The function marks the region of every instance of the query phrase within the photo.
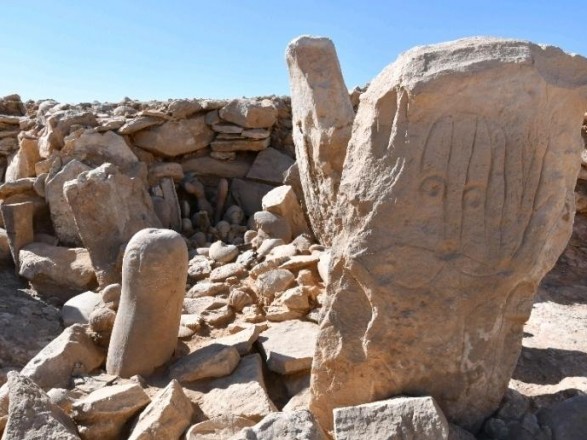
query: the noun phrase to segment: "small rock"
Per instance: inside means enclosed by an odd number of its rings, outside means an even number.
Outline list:
[[[204,282],[199,282],[192,287],[186,294],[186,298],[195,298],[207,296],[214,296],[226,294],[229,292],[229,286],[223,282],[210,282],[206,281]]]
[[[258,276],[255,282],[255,288],[258,296],[262,301],[264,305],[270,305],[277,293],[287,290],[295,281],[295,276],[290,271],[283,269],[273,269]]]
[[[239,434],[232,438],[232,440],[271,440],[275,439],[286,440],[326,440],[327,437],[320,427],[311,413],[305,409],[301,411],[281,412],[272,413],[268,415],[255,426],[243,429]]]
[[[207,378],[214,378],[227,376],[233,372],[240,360],[240,356],[238,350],[231,346],[214,343],[197,350],[180,359],[170,367],[170,376],[175,379],[181,382],[189,382]]]
[[[230,263],[223,266],[217,268],[212,271],[209,277],[210,281],[217,282],[223,281],[230,277],[235,276],[238,278],[242,278],[247,275],[247,271],[245,267],[238,263]]]
[[[281,216],[265,211],[259,211],[254,214],[254,220],[256,229],[265,233],[269,237],[282,239],[286,244],[292,241],[292,231],[288,220]]]
[[[65,327],[69,326],[76,323],[83,324],[87,324],[91,313],[101,302],[101,296],[95,292],[90,291],[79,294],[67,301],[63,306],[61,310],[61,317]]]
[[[209,259],[205,256],[197,255],[188,261],[188,279],[195,281],[199,281],[205,279],[211,273],[212,269]]]
[[[256,422],[250,419],[242,417],[230,415],[222,415],[193,425],[188,431],[186,435],[186,440],[210,440],[229,439],[240,432],[244,428],[255,425]]]
[[[232,245],[228,245],[220,241],[216,241],[210,246],[209,251],[209,257],[218,262],[223,263],[229,263],[235,260],[239,253],[237,246]]]
[[[270,100],[265,100],[259,101],[253,100],[237,99],[231,101],[219,110],[219,116],[224,120],[248,128],[265,128],[270,127],[276,122],[277,114],[277,110],[274,105]]]

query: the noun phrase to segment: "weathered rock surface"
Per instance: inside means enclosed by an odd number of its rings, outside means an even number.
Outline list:
[[[91,291],[87,291],[73,297],[64,304],[61,310],[61,315],[65,328],[76,323],[83,324],[87,324],[91,314],[98,306],[101,302],[101,295]]]
[[[271,147],[269,147],[259,153],[256,158],[247,174],[247,178],[278,185],[282,184],[284,181],[284,175],[289,168],[293,165],[294,161],[291,157]]]
[[[50,208],[51,218],[55,231],[55,233],[61,242],[66,245],[81,246],[82,242],[76,225],[73,213],[65,197],[63,189],[66,182],[75,179],[80,174],[85,171],[89,171],[90,167],[75,159],[68,163],[54,175],[50,174],[45,181],[45,197]]]
[[[116,134],[111,131],[100,133],[91,130],[87,130],[75,135],[73,134],[65,139],[65,144],[61,152],[61,156],[68,159],[73,158],[89,165],[98,166],[105,162],[113,164],[121,169],[125,169],[138,161],[137,157],[132,151],[125,141],[123,137]]]
[[[404,397],[399,397],[383,401],[374,402],[353,407],[342,407],[334,410],[334,431],[337,440],[352,440],[360,438],[375,440],[383,440],[397,438],[408,440],[447,440],[449,431],[448,422],[434,399],[430,397],[420,397],[416,398]]]
[[[131,440],[155,440],[162,439],[177,440],[189,425],[193,412],[191,401],[186,397],[180,384],[174,380],[164,389],[158,393],[140,415],[128,439]]]
[[[265,355],[268,368],[271,370],[284,375],[310,370],[318,333],[319,326],[314,323],[296,320],[292,320],[272,325],[269,329],[263,332],[259,336],[259,343]]]
[[[184,239],[174,231],[162,229],[144,229],[133,236],[126,248],[123,261],[122,293],[109,347],[106,366],[108,373],[128,377],[138,374],[147,376],[157,367],[166,362],[172,355],[176,345],[187,276],[188,253]]]
[[[284,218],[289,222],[293,236],[296,237],[300,235],[309,233],[309,229],[303,211],[291,186],[287,185],[283,185],[272,190],[265,195],[262,200],[262,205],[263,209],[269,212],[280,216]]]
[[[19,140],[19,149],[9,160],[9,161],[4,178],[6,182],[17,180],[21,178],[35,177],[35,163],[41,160],[39,153],[37,140],[33,139],[23,138]]]
[[[64,303],[75,295],[95,286],[96,278],[89,254],[85,248],[66,248],[43,243],[33,242],[23,247],[18,254],[20,263],[19,274],[30,282],[34,289],[44,294],[50,294],[58,298]]]
[[[334,210],[348,143],[351,136],[354,112],[342,74],[334,45],[331,40],[324,38],[300,37],[289,43],[286,53],[286,58],[289,69],[293,124],[293,136],[299,173],[304,196],[304,204],[314,233],[321,243],[329,246],[340,229]]]
[[[214,343],[196,350],[188,355],[183,357],[170,367],[170,377],[182,382],[194,381],[207,378],[224,377],[232,373],[240,361],[240,356],[238,350],[231,346]]]
[[[253,427],[243,429],[239,434],[231,438],[231,440],[271,440],[275,439],[286,440],[327,440],[326,436],[315,420],[312,414],[308,411],[301,411],[283,412],[271,413]],[[356,440],[362,437],[355,437]]]
[[[263,100],[259,101],[242,99],[240,100],[233,100],[230,102],[219,111],[219,116],[226,121],[248,128],[264,128],[272,126],[276,122],[277,114],[277,110],[270,100]]]
[[[75,179],[67,182],[64,186],[64,193],[73,213],[77,227],[84,246],[88,250],[100,286],[120,282],[120,259],[121,247],[127,243],[135,233],[145,228],[161,226],[154,211],[152,202],[142,182],[137,178],[131,178],[123,174],[112,164],[105,164],[95,169],[82,173]],[[98,203],[101,209],[95,208]]]
[[[348,149],[337,205],[342,229],[333,246],[327,311],[320,331],[313,368],[311,409],[325,428],[330,429],[332,408],[380,399],[401,393],[424,392],[433,396],[450,420],[472,430],[499,405],[520,352],[523,324],[529,316],[536,287],[543,275],[551,268],[569,240],[574,212],[574,189],[582,145],[578,128],[586,106],[587,82],[587,59],[568,55],[556,48],[509,40],[474,38],[412,49],[383,71],[363,94]]]
[[[255,421],[243,417],[228,415],[217,417],[198,423],[190,428],[186,434],[186,440],[209,440],[230,439],[244,428],[255,425]]]
[[[33,218],[34,204],[31,202],[22,202],[24,203],[4,204],[0,205],[0,211],[6,232],[11,255],[17,269],[20,267],[19,253],[22,248],[34,240]]]
[[[575,397],[568,399],[545,410],[539,414],[539,419],[542,425],[548,426],[552,433],[552,438],[558,440],[578,440],[584,437],[587,430],[587,396],[580,395]]]
[[[133,383],[119,385],[107,386],[97,390],[73,403],[73,418],[77,425],[81,436],[83,440],[114,440],[119,439],[128,420],[150,403],[150,399],[140,385]]]
[[[9,401],[9,415],[2,439],[7,440],[79,440],[75,426],[70,418],[56,405],[52,404],[48,396],[30,379],[15,372],[9,372],[8,377]]]
[[[85,327],[78,324],[74,324],[66,329],[55,339],[46,346],[34,357],[29,361],[21,371],[22,375],[31,378],[37,385],[45,390],[52,388],[68,388],[72,374],[89,373],[101,366],[104,360],[104,352],[96,346],[86,332]]]

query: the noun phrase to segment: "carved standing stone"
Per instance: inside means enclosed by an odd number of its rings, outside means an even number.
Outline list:
[[[568,55],[557,48],[510,40],[473,38],[410,50],[375,78],[361,99],[343,171],[336,213],[342,220],[342,228],[333,245],[327,311],[319,333],[312,373],[311,409],[326,429],[332,429],[332,408],[379,400],[398,395],[433,395],[451,422],[473,429],[498,406],[520,353],[523,325],[529,316],[537,285],[554,264],[570,237],[575,210],[573,192],[580,162],[580,126],[587,103],[587,59]]]
[[[348,142],[350,138],[354,112],[346,86],[343,79],[334,44],[329,39],[303,36],[296,39],[289,44],[286,53],[289,70],[292,106],[293,134],[299,171],[304,197],[305,207],[314,233],[322,244],[331,245],[333,239],[340,229],[339,220],[333,213]]]
[[[136,374],[147,376],[157,367],[166,362],[172,355],[176,346],[187,275],[188,261],[187,247],[182,236],[171,230],[150,228],[142,230],[133,236],[126,248],[123,261],[122,291],[108,352],[106,368],[108,373],[125,377],[130,377]]]

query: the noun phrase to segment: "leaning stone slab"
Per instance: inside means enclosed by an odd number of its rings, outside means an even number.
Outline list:
[[[181,358],[170,367],[170,377],[182,382],[196,381],[202,379],[228,376],[234,371],[240,360],[240,356],[238,350],[234,347],[214,343],[198,349],[193,352]]]
[[[296,320],[291,320],[272,325],[270,328],[260,334],[258,339],[261,347],[265,355],[268,368],[273,371],[283,375],[295,373],[309,370],[311,366],[317,338],[319,326],[315,323]]]
[[[71,419],[56,405],[52,403],[46,393],[30,379],[15,372],[8,372],[9,401],[8,420],[1,439],[6,440],[79,440],[75,425]]]
[[[36,384],[45,390],[53,388],[69,388],[71,375],[89,373],[101,366],[104,360],[104,352],[96,346],[88,335],[84,326],[78,324],[74,324],[63,331],[57,338],[52,341],[27,363],[21,371],[21,374],[34,380]]]
[[[432,395],[450,420],[472,431],[495,410],[505,392],[520,352],[523,326],[530,313],[536,288],[543,276],[552,268],[571,235],[574,212],[574,190],[583,145],[579,128],[587,103],[587,59],[569,55],[556,48],[519,41],[488,38],[470,38],[438,45],[415,48],[407,52],[375,78],[361,98],[343,170],[335,215],[341,219],[341,232],[334,241],[327,288],[329,297],[313,364],[311,410],[328,430],[333,408],[359,404],[417,390]]]
[[[10,251],[17,270],[20,266],[19,252],[23,247],[32,242],[34,238],[33,221],[34,206],[33,202],[24,202],[22,203],[5,204],[0,205],[0,210],[7,236]]]
[[[258,153],[246,177],[249,179],[260,181],[275,185],[283,184],[285,172],[292,166],[295,161],[289,156],[273,148],[269,147]]]
[[[176,346],[187,276],[188,254],[187,247],[182,236],[173,231],[164,229],[144,229],[133,236],[126,248],[123,261],[122,289],[119,307],[116,317],[109,347],[106,368],[108,373],[126,377],[130,377],[136,374],[147,376],[157,367],[169,360]]]
[[[342,407],[334,410],[334,432],[337,440],[351,440],[362,438],[373,440],[383,440],[397,438],[408,440],[448,440],[449,425],[438,405],[432,397],[399,397],[383,401],[374,402],[353,407]]]
[[[136,423],[128,440],[156,440],[161,439],[178,440],[189,425],[193,412],[191,401],[186,397],[181,386],[177,381],[173,380],[169,385],[158,393],[140,415]]]
[[[340,230],[334,211],[348,142],[350,138],[354,115],[352,104],[342,74],[334,45],[330,39],[302,36],[289,43],[286,54],[289,71],[292,106],[293,136],[299,173],[304,196],[305,206],[314,233],[321,243],[330,246],[335,236]]]
[[[229,415],[242,417],[258,421],[270,413],[277,410],[267,393],[263,377],[261,357],[257,354],[243,357],[234,372],[229,376],[208,381],[204,381],[191,388],[195,391],[193,395],[204,415],[210,419],[217,417]]]
[[[282,185],[268,192],[262,199],[262,205],[263,209],[269,212],[280,216],[286,219],[289,223],[291,228],[292,236],[296,237],[302,234],[306,234],[310,233],[303,211],[291,186],[287,185]]]
[[[82,242],[89,252],[100,287],[120,282],[120,256],[122,249],[135,233],[145,228],[162,226],[153,209],[152,201],[143,184],[138,178],[131,178],[123,174],[112,164],[105,164],[95,169],[81,173],[76,179],[68,181],[64,186],[65,197],[71,208]]]
[[[231,440],[271,440],[275,439],[286,440],[326,440],[327,438],[325,434],[317,423],[313,415],[307,409],[302,411],[282,412],[271,413],[253,427],[243,429],[239,434],[231,438]],[[356,437],[356,439],[364,437]]]
[[[76,401],[72,407],[73,418],[77,425],[81,436],[85,440],[95,440],[116,439],[120,438],[126,423],[142,409],[150,403],[150,399],[141,386],[135,383],[116,385],[103,387]]]

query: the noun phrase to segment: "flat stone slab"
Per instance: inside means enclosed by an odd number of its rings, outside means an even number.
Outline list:
[[[292,320],[279,323],[272,326],[267,330],[260,334],[258,339],[266,358],[268,368],[273,371],[285,375],[308,370],[311,368],[319,326],[315,323],[296,320]]]

